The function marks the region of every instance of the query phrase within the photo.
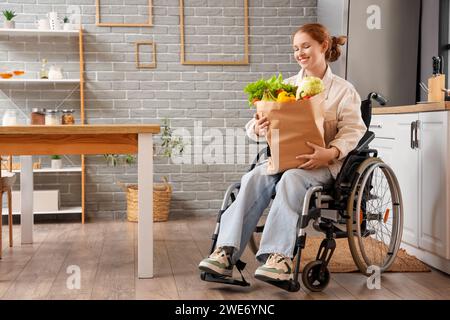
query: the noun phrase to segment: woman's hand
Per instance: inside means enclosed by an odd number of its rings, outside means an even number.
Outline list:
[[[261,116],[257,113],[255,113],[255,117],[256,121],[254,127],[254,131],[257,136],[264,136],[266,133],[270,122],[268,120],[266,116],[259,117]]]
[[[298,159],[304,159],[309,160],[297,168],[309,170],[328,166],[331,161],[339,157],[339,150],[334,147],[328,148],[324,148],[309,142],[306,142],[308,146],[312,147],[315,151],[311,154],[300,155],[295,158]]]

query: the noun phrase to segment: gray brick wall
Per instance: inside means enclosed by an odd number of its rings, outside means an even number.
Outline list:
[[[95,22],[95,0],[8,0],[0,2],[0,10],[13,9],[19,14],[16,20],[16,28],[32,27],[36,17],[53,10],[64,15],[68,6],[75,4],[81,6],[85,53],[85,110],[88,123],[159,123],[162,118],[169,117],[173,129],[185,128],[194,136],[194,121],[201,121],[204,135],[208,129],[217,129],[225,134],[226,130],[242,129],[254,112],[248,106],[242,89],[249,82],[281,72],[286,78],[298,72],[298,65],[293,59],[290,36],[301,24],[316,21],[316,0],[249,0],[250,46],[250,66],[216,66],[180,65],[179,0],[153,0],[153,27],[96,27]],[[155,177],[158,181],[164,176],[168,177],[174,188],[171,216],[216,214],[227,185],[239,179],[246,170],[252,157],[246,150],[247,139],[241,136],[237,138],[239,146],[227,144],[238,155],[244,156],[245,163],[175,164],[162,157],[155,158]],[[190,60],[201,59],[242,59],[242,1],[185,0],[186,58]],[[56,41],[50,37],[16,37],[0,36],[0,67],[24,68],[30,77],[39,71],[41,58],[47,58],[50,64],[61,64],[69,76],[77,77],[78,69],[78,43],[76,37]],[[117,182],[135,183],[137,179],[137,165],[111,168],[106,165],[102,156],[88,156],[86,162],[86,201],[87,215],[122,216],[127,208],[125,194]],[[0,85],[0,109],[20,108],[27,115],[32,107],[55,107],[74,89],[73,85]],[[36,188],[60,188],[64,206],[76,204],[80,197],[80,180],[78,174],[52,175],[36,177]],[[155,41],[157,67],[153,69],[136,69],[134,41]],[[145,10],[137,7],[143,0],[117,0],[106,0],[101,2],[119,5],[112,10],[105,9],[103,22],[114,21]],[[79,118],[79,91],[75,90],[63,106],[76,109]],[[64,158],[65,165],[78,165],[79,157]],[[48,157],[42,157],[43,164],[49,163]],[[205,149],[208,140],[203,136]]]

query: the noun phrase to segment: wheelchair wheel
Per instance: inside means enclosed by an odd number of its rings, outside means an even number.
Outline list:
[[[378,267],[382,273],[389,268],[395,259],[401,242],[403,225],[403,210],[401,194],[398,182],[392,169],[379,158],[369,158],[362,163],[357,170],[360,175],[353,187],[347,205],[347,211],[350,218],[347,221],[347,228],[349,247],[354,260],[360,271],[366,275],[370,275],[368,267]]]
[[[323,261],[318,260],[307,263],[305,266],[302,273],[302,281],[305,287],[309,290],[313,292],[321,292],[326,288],[329,283],[330,279],[330,273],[327,267],[322,266]]]

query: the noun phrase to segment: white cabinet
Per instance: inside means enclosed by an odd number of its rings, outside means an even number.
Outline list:
[[[440,256],[450,259],[448,239],[450,215],[447,201],[449,190],[447,186],[447,176],[448,166],[447,145],[449,141],[447,137],[448,126],[447,118],[448,112],[436,112],[434,113],[420,113],[419,116],[419,164],[420,207],[419,224],[419,247],[427,250]]]
[[[412,147],[411,130],[412,124],[416,122],[418,114],[405,114],[400,117],[393,115],[375,116],[372,122],[376,128],[369,128],[376,133],[376,139],[372,142],[370,146],[378,150],[380,158],[392,167],[399,181],[401,188],[403,201],[404,211],[403,241],[414,246],[418,247],[418,231],[419,209],[418,203],[419,195],[419,154],[416,149]]]
[[[417,249],[414,253],[423,260],[439,268],[442,264],[438,259],[450,260],[450,206],[447,195],[450,191],[449,166],[450,157],[448,147],[450,140],[449,128],[448,124],[449,112],[443,111],[441,112],[430,112],[384,115],[374,115],[370,129],[377,136],[370,146],[378,150],[381,158],[392,167],[399,181],[403,198],[404,216],[403,243]],[[445,267],[441,267],[445,271],[450,270],[450,263]]]

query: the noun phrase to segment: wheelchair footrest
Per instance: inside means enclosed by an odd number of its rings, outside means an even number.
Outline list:
[[[300,285],[299,281],[291,280],[284,281],[280,281],[270,280],[265,277],[258,278],[260,277],[256,276],[254,276],[258,279],[267,283],[275,286],[285,290],[289,292],[296,292],[300,290]]]
[[[201,279],[204,281],[220,283],[232,285],[243,286],[243,287],[248,286],[251,284],[245,281],[234,279],[232,278],[219,275],[211,274],[212,273],[201,272]]]

